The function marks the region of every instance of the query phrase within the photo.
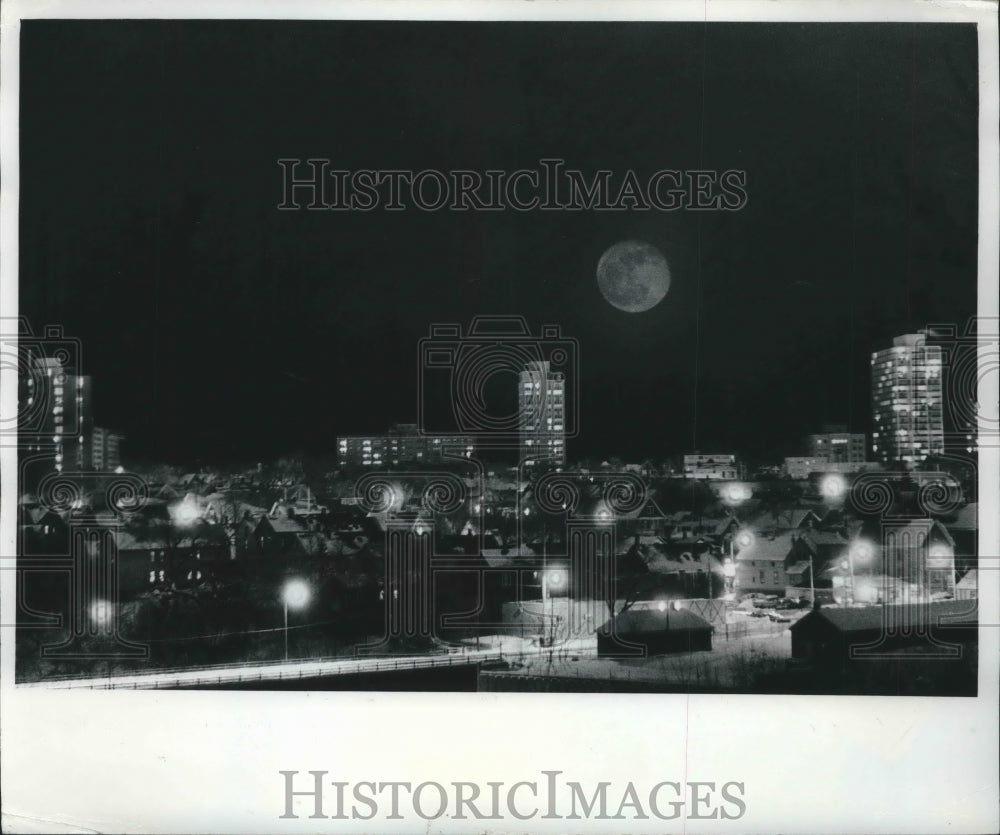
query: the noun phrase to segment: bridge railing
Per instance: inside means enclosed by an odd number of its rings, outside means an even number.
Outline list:
[[[294,680],[334,674],[343,675],[388,672],[436,667],[464,666],[474,662],[503,661],[503,650],[481,650],[469,649],[466,651],[419,656],[359,658],[306,659],[286,662],[254,662],[238,665],[218,665],[190,668],[178,668],[145,673],[112,675],[104,677],[65,677],[53,678],[17,685],[27,687],[53,687],[65,686],[90,689],[152,689],[232,683]]]

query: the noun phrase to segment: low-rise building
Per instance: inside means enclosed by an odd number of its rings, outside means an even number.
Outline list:
[[[647,656],[696,651],[711,651],[714,628],[708,621],[691,611],[671,606],[665,606],[639,610],[627,610],[606,623],[597,630],[598,657],[618,657],[641,653]]]
[[[340,466],[369,466],[374,468],[394,466],[405,463],[419,463],[438,462],[472,457],[475,447],[474,438],[467,436],[422,435],[416,424],[396,424],[383,435],[342,436],[337,438],[338,460]]]
[[[710,454],[694,453],[684,455],[683,463],[684,477],[690,479],[719,480],[728,480],[733,481],[743,478],[743,467],[735,454]]]

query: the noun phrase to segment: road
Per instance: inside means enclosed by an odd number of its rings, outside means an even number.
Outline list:
[[[533,645],[530,641],[512,636],[489,636],[489,640],[481,640],[481,647],[452,647],[449,651],[436,654],[321,660],[307,660],[166,670],[144,673],[111,675],[88,678],[65,678],[18,684],[18,688],[57,689],[157,689],[310,679],[329,676],[362,674],[448,667],[523,659],[548,654],[550,650]],[[587,653],[588,648],[582,644],[578,647],[557,647],[556,650],[569,651],[579,654]]]

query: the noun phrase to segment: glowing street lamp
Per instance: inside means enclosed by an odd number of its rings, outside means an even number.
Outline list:
[[[856,564],[864,564],[871,560],[875,553],[875,548],[872,542],[865,539],[858,539],[851,545],[846,558],[841,563],[841,568],[847,572],[850,580],[849,600],[853,605],[856,595],[856,585],[855,568]]]
[[[113,617],[113,604],[108,601],[101,599],[97,599],[91,605],[89,609],[89,616],[92,623],[97,630],[103,633],[110,631],[110,627]]]
[[[857,540],[852,546],[850,552],[851,559],[855,562],[866,562],[874,556],[875,550],[873,544],[865,540]]]
[[[823,498],[832,501],[838,501],[843,499],[847,491],[847,483],[843,476],[833,473],[825,476],[820,483],[820,493]]]
[[[199,519],[199,513],[196,502],[186,499],[174,506],[173,512],[173,516],[175,523],[181,526],[188,526],[193,524]]]
[[[741,550],[751,547],[754,542],[754,536],[750,531],[744,530],[737,533],[730,541],[730,558],[735,559],[735,550],[737,546]]]
[[[725,560],[723,566],[723,573],[725,581],[725,587],[727,594],[727,598],[731,599],[736,573],[736,561],[731,557]]]
[[[566,571],[560,568],[552,568],[543,572],[543,598],[548,600],[549,594],[549,589],[561,590],[566,587],[567,579],[567,575]]]
[[[554,639],[554,615],[552,608],[550,589],[554,589],[559,590],[564,588],[567,582],[567,575],[566,571],[560,568],[551,568],[543,567],[542,576],[542,587],[543,613],[548,602],[549,641],[550,647]]]
[[[726,485],[722,492],[723,502],[729,506],[737,506],[742,504],[752,497],[752,491],[748,485],[737,483]]]
[[[307,606],[311,597],[311,588],[303,579],[294,578],[287,581],[282,590],[282,597],[284,612],[284,652],[285,662],[289,659],[288,636],[288,609],[299,610]]]

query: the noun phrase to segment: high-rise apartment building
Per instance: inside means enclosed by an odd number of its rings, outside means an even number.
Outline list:
[[[901,462],[917,465],[929,456],[944,453],[944,436],[942,390],[942,354],[941,347],[927,344],[926,333],[904,335],[893,339],[893,347],[874,352],[871,359],[873,419],[872,448],[876,460],[886,464]]]
[[[532,361],[520,373],[518,383],[518,404],[520,447],[522,464],[527,467],[543,464],[564,465],[566,460],[565,435],[566,382],[563,372],[552,372],[548,361]]]
[[[55,471],[71,471],[91,468],[91,439],[93,428],[91,409],[91,380],[89,376],[76,374],[75,369],[64,367],[55,357],[31,357],[29,371],[19,379],[19,440],[21,448],[29,453],[51,453]]]

